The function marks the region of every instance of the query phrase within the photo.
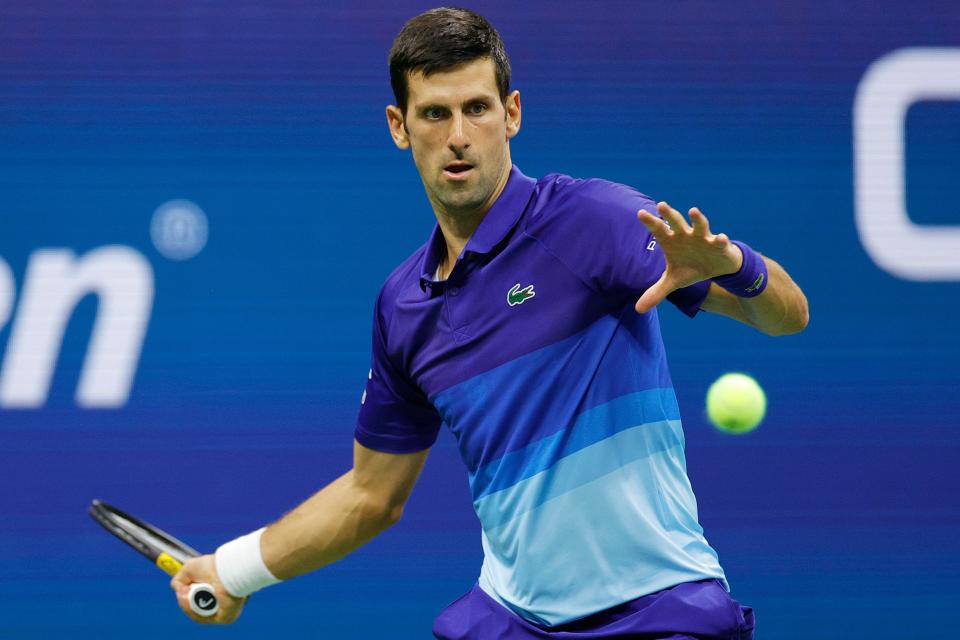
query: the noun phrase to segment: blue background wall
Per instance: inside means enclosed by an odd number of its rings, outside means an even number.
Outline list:
[[[392,146],[382,114],[390,95],[385,59],[393,35],[427,3],[195,2],[146,3],[41,1],[0,6],[0,255],[15,275],[18,302],[29,256],[39,248],[67,247],[80,254],[112,243],[133,247],[150,261],[157,293],[132,393],[120,409],[81,409],[73,397],[98,303],[88,296],[72,316],[47,402],[39,409],[0,408],[0,548],[0,638],[196,638],[212,635],[179,615],[163,575],[102,533],[83,513],[94,496],[125,506],[204,549],[270,521],[349,468],[353,423],[367,372],[372,301],[389,270],[425,240],[434,221],[411,160]],[[811,327],[799,336],[772,339],[720,318],[662,310],[664,331],[687,433],[689,468],[707,535],[719,552],[737,598],[758,608],[759,638],[919,638],[957,627],[960,514],[958,282],[909,282],[874,265],[860,242],[854,220],[852,109],[858,83],[871,62],[896,49],[921,46],[960,47],[960,11],[955,2],[695,2],[663,3],[467,2],[487,16],[505,37],[524,105],[523,131],[513,144],[513,158],[530,176],[554,171],[619,180],[684,208],[699,204],[718,228],[746,241],[785,264],[811,300]],[[256,595],[230,637],[424,638],[436,613],[475,582],[481,558],[478,527],[452,440],[446,433],[434,448],[403,523],[334,567]],[[907,117],[907,191],[912,217],[922,224],[959,224],[960,103],[917,103]],[[770,410],[764,426],[747,437],[722,436],[704,421],[703,399],[708,383],[727,370],[748,370],[769,390]],[[175,197],[189,199],[207,212],[208,246],[191,261],[170,261],[157,252],[148,233],[154,209]],[[12,331],[0,325],[0,354]]]

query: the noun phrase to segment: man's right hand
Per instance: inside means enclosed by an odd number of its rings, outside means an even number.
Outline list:
[[[202,624],[230,624],[238,618],[247,598],[238,598],[227,593],[219,579],[216,569],[214,555],[205,555],[196,558],[190,559],[172,579],[170,585],[175,592],[179,606],[188,617],[195,622]],[[189,586],[195,583],[207,583],[213,586],[219,605],[219,610],[215,615],[207,617],[198,616],[190,607],[188,599]]]

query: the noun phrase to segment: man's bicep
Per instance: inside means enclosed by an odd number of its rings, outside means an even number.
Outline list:
[[[368,448],[355,440],[354,445],[354,480],[360,487],[374,495],[387,504],[400,506],[405,503],[420,474],[428,454],[429,448],[411,453],[389,453]]]

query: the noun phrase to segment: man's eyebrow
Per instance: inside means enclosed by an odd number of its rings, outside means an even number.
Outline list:
[[[467,105],[479,102],[490,103],[498,99],[494,94],[485,94],[477,94],[462,101],[460,105]],[[445,102],[439,101],[424,101],[424,102],[414,104],[414,109],[420,111],[431,108],[447,109],[451,108]]]
[[[472,97],[465,100],[462,104],[468,104],[476,102],[491,102],[499,100],[497,94],[484,93],[480,94],[477,94]]]

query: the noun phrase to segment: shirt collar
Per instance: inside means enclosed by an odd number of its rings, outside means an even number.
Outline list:
[[[535,180],[525,176],[515,164],[511,169],[507,183],[500,195],[486,214],[464,248],[464,254],[470,252],[483,254],[491,252],[506,236],[515,225],[526,208],[536,184]],[[420,285],[422,290],[433,284],[437,268],[446,252],[446,243],[438,223],[434,228],[427,244],[422,263]]]
[[[421,265],[421,274],[419,283],[421,290],[425,291],[428,286],[433,286],[436,282],[435,278],[440,261],[447,251],[444,237],[438,224],[435,225],[428,241]]]

